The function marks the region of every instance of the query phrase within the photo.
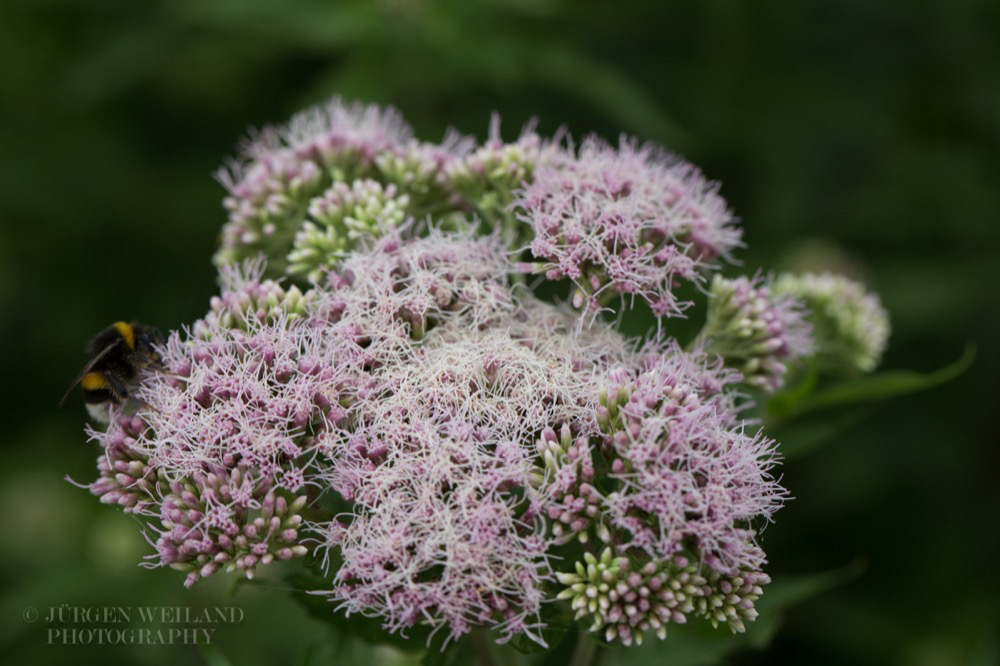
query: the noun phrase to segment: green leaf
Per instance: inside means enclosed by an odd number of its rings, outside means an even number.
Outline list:
[[[779,451],[786,460],[813,452],[840,438],[853,427],[866,420],[875,410],[871,404],[836,413],[810,416],[788,422],[782,422],[779,426],[767,428],[768,435],[780,442]]]
[[[819,373],[815,364],[810,364],[806,371],[804,378],[796,384],[776,393],[766,402],[765,409],[769,423],[779,422],[795,411],[799,404],[815,391],[818,383]]]
[[[802,383],[788,391],[777,394],[767,406],[768,424],[773,424],[808,413],[839,407],[872,402],[926,390],[950,381],[965,372],[972,364],[976,354],[976,346],[970,343],[957,361],[941,369],[928,373],[902,370],[884,372],[843,382],[817,391],[812,390],[815,384],[811,373]]]
[[[742,634],[732,634],[722,626],[715,630],[707,621],[696,620],[684,625],[669,624],[667,638],[661,641],[649,633],[642,646],[604,650],[600,660],[601,666],[640,666],[652,663],[660,663],[672,666],[704,666],[717,663],[736,652],[750,648],[761,649],[769,644],[779,629],[789,608],[803,601],[858,577],[867,566],[859,559],[846,567],[831,571],[801,576],[779,577],[766,587],[757,605],[759,616],[756,621],[747,623],[747,631]]]
[[[294,589],[292,596],[313,617],[323,622],[337,633],[353,637],[370,644],[378,644],[391,645],[405,651],[415,651],[427,648],[430,631],[425,627],[414,627],[408,631],[406,637],[384,630],[381,620],[355,614],[348,617],[344,611],[340,610],[324,595],[310,594],[307,590],[320,590],[329,588],[329,580],[306,573],[299,572],[288,576],[287,580]],[[443,639],[436,636],[427,649],[439,649]]]
[[[451,641],[443,651],[439,645],[427,649],[420,662],[420,666],[464,666],[468,664],[486,664],[494,666],[522,666],[523,662],[519,659],[519,655],[512,650],[509,645],[499,645],[493,642],[495,637],[491,636],[489,632],[481,629],[474,629],[471,633],[464,636],[457,641]]]
[[[198,643],[197,646],[207,666],[232,666],[232,662],[223,654],[218,646],[208,643]]]

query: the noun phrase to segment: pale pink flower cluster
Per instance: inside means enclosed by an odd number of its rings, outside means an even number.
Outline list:
[[[602,326],[576,335],[574,314],[541,301],[507,283],[510,264],[496,237],[454,236],[432,228],[425,237],[404,242],[397,233],[375,241],[371,251],[354,253],[324,286],[297,297],[263,277],[260,264],[226,272],[223,292],[192,335],[172,334],[162,351],[164,370],[146,375],[136,394],[142,405],[135,416],[118,411],[108,430],[91,432],[106,450],[92,491],[141,515],[158,552],[152,563],[187,570],[189,585],[225,566],[252,575],[261,564],[306,553],[301,514],[310,499],[332,489],[352,504],[352,512],[311,530],[337,551],[340,562],[331,594],[347,611],[384,616],[387,628],[400,630],[420,620],[457,637],[477,625],[489,625],[507,637],[523,633],[541,641],[539,613],[552,575],[548,554],[553,542],[543,515],[548,494],[530,441],[552,423],[571,422],[596,435],[597,396],[593,388],[607,366],[626,362],[632,355],[623,337]]]
[[[718,184],[707,181],[696,167],[653,146],[624,138],[617,149],[595,137],[588,137],[576,152],[566,151],[540,163],[513,201],[513,208],[520,219],[531,226],[534,237],[529,246],[533,255],[543,261],[538,268],[549,280],[570,279],[575,284],[574,305],[595,312],[614,295],[638,296],[647,301],[658,316],[680,315],[688,305],[673,294],[677,280],[700,281],[701,274],[716,257],[725,257],[740,244],[741,231],[723,199],[717,194]]]
[[[105,502],[118,504],[144,517],[147,537],[158,549],[151,565],[168,565],[187,572],[189,585],[223,567],[253,576],[258,565],[305,554],[298,530],[308,490],[310,470],[319,452],[331,446],[332,433],[345,418],[341,391],[351,377],[341,360],[347,355],[304,321],[282,310],[259,318],[251,308],[237,324],[225,312],[225,303],[250,302],[266,293],[276,294],[251,273],[229,272],[226,289],[207,318],[196,323],[197,335],[172,334],[161,350],[163,370],[147,373],[135,395],[142,407],[134,415],[117,408],[107,429],[89,431],[105,450],[97,465],[102,476],[89,487]]]
[[[610,477],[618,481],[618,488],[606,497],[607,521],[629,534],[628,546],[644,549],[652,559],[666,561],[680,553],[694,553],[705,565],[721,574],[733,575],[742,570],[758,571],[766,559],[756,542],[757,531],[783,503],[785,492],[771,472],[778,460],[775,443],[759,433],[747,432],[731,393],[723,390],[741,377],[717,363],[709,363],[703,354],[682,352],[672,341],[660,353],[651,355],[629,381],[609,388],[599,417],[616,456],[611,465]]]
[[[477,624],[493,627],[505,638],[522,633],[541,642],[539,619],[546,581],[552,580],[549,552],[554,543],[544,518],[549,493],[529,442],[534,434],[559,421],[578,423],[594,434],[597,397],[593,390],[603,368],[630,357],[624,340],[609,330],[601,329],[573,338],[574,315],[511,290],[507,284],[467,281],[464,286],[438,284],[433,273],[413,265],[397,273],[385,273],[369,254],[365,263],[344,265],[358,293],[382,292],[373,303],[387,302],[386,310],[423,323],[410,329],[425,332],[419,343],[398,347],[372,372],[370,390],[352,406],[351,434],[319,478],[353,504],[352,512],[318,528],[328,548],[336,548],[342,562],[331,595],[346,611],[383,616],[388,628],[403,630],[417,622],[447,629],[450,637],[459,637]],[[438,265],[451,277],[471,275],[485,264],[464,246],[454,255],[432,238],[418,265],[449,258]],[[403,281],[402,289],[381,289],[385,279]],[[420,242],[404,246],[410,253]]]

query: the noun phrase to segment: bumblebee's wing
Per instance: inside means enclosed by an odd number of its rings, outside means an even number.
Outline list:
[[[113,350],[116,346],[123,341],[118,340],[113,343],[106,346],[95,356],[90,360],[75,379],[69,386],[59,402],[57,406],[61,408],[67,398],[77,384],[81,381],[83,377],[95,367],[100,360]]]

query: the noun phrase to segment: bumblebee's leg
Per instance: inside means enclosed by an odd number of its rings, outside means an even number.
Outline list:
[[[128,398],[129,394],[126,385],[117,378],[107,373],[106,378],[108,382],[113,402],[119,404]]]
[[[160,370],[164,368],[160,355],[154,352],[146,353],[142,353],[136,352],[130,358],[130,365],[136,370],[140,370],[148,368],[152,368],[155,370]]]

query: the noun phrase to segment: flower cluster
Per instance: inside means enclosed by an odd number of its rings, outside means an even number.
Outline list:
[[[243,151],[243,156],[218,172],[218,177],[230,194],[223,202],[230,218],[222,229],[221,246],[215,258],[218,265],[222,266],[264,253],[271,258],[273,271],[276,259],[287,255],[296,232],[301,226],[312,198],[320,194],[334,181],[353,180],[370,174],[379,155],[407,144],[412,140],[412,131],[396,110],[358,103],[348,104],[335,97],[329,103],[309,109],[297,115],[283,128],[266,127]]]
[[[782,503],[785,493],[770,472],[778,460],[774,442],[759,434],[748,434],[726,385],[738,380],[739,375],[708,364],[702,354],[685,354],[672,343],[660,353],[651,356],[629,384],[612,386],[605,394],[599,418],[614,455],[609,475],[619,486],[605,498],[605,515],[610,525],[628,534],[627,546],[640,549],[656,560],[668,560],[681,552],[694,552],[700,561],[721,574],[732,574],[740,570],[759,570],[765,559],[755,540],[757,523],[768,521]]]
[[[603,540],[607,540],[607,529],[600,521],[600,493],[593,484],[595,476],[593,459],[588,437],[579,437],[574,441],[569,425],[564,423],[558,436],[553,428],[546,428],[538,442],[538,455],[544,466],[544,472],[537,476],[536,485],[546,485],[548,492],[547,513],[552,523],[552,532],[558,541],[565,542],[575,537],[585,544],[589,539],[589,527],[595,523]]]
[[[585,140],[577,153],[563,152],[537,165],[532,181],[519,190],[513,204],[519,218],[530,226],[534,235],[530,247],[533,255],[544,261],[533,269],[553,280],[568,278],[575,284],[574,305],[595,311],[613,295],[639,296],[647,301],[658,316],[680,315],[688,304],[677,299],[673,291],[676,279],[698,281],[702,270],[716,257],[727,257],[740,241],[740,230],[714,184],[706,180],[695,167],[649,144],[641,145],[623,138],[617,150],[594,136]]]
[[[601,635],[607,642],[618,641],[625,645],[642,644],[644,634],[652,629],[660,640],[667,638],[667,623],[685,624],[689,615],[706,618],[714,624],[727,623],[734,632],[745,632],[744,620],[752,621],[758,615],[753,605],[762,592],[761,586],[770,581],[766,574],[754,571],[726,577],[713,571],[706,577],[699,573],[699,567],[680,554],[666,561],[649,561],[635,570],[627,557],[615,557],[608,546],[598,557],[588,552],[584,554],[584,560],[576,563],[574,572],[557,574],[558,581],[567,588],[557,595],[557,599],[570,600],[577,619],[586,619],[591,622],[589,631]]]
[[[472,149],[474,141],[453,131],[449,131],[440,145],[412,140],[404,144],[396,145],[376,156],[374,161],[380,178],[409,197],[412,214],[416,217],[421,217],[443,213],[459,207],[459,203],[450,175],[453,165],[464,157]]]
[[[154,550],[147,564],[183,570],[188,586],[223,569],[252,578],[271,562],[301,558],[327,575],[325,593],[338,611],[380,618],[389,632],[425,627],[452,640],[485,626],[502,642],[520,636],[544,644],[544,632],[568,605],[595,636],[629,645],[694,617],[742,631],[768,578],[758,533],[788,496],[776,479],[777,447],[744,412],[740,384],[777,390],[789,364],[812,350],[806,307],[816,335],[815,350],[829,364],[870,370],[883,349],[889,325],[877,300],[852,283],[828,276],[716,279],[710,285],[707,325],[688,347],[662,333],[642,346],[596,315],[613,298],[643,298],[657,316],[681,315],[690,304],[675,290],[681,282],[700,283],[740,244],[741,232],[714,184],[693,166],[652,145],[623,139],[617,148],[591,136],[576,150],[562,136],[544,140],[530,124],[514,142],[503,142],[496,117],[483,144],[450,132],[440,145],[418,141],[396,111],[333,100],[260,135],[221,178],[229,192],[219,252],[221,291],[203,318],[171,334],[156,350],[161,362],[139,370],[124,404],[104,404],[111,422],[88,429],[102,449],[90,492],[136,516]],[[531,270],[554,282],[540,289],[523,277]]]
[[[530,175],[545,143],[528,127],[517,142],[507,145],[499,139],[499,117],[494,118],[489,141],[477,149],[469,138],[450,130],[440,144],[417,141],[412,131],[395,109],[346,103],[337,98],[294,116],[286,126],[264,128],[243,151],[243,155],[217,174],[230,195],[223,201],[229,215],[215,259],[219,267],[263,254],[268,257],[271,274],[304,275],[315,282],[368,236],[380,235],[409,217],[423,221],[427,216],[460,221],[464,212],[474,212],[492,224],[498,216],[505,218],[503,226],[509,229],[513,220],[505,211],[513,196],[512,192]]]
[[[774,295],[769,285],[761,283],[760,278],[743,278],[727,279],[717,275],[713,278],[709,295],[707,320],[701,334],[707,341],[707,350],[720,355],[728,365],[740,371],[745,382],[769,392],[779,389],[783,384],[788,364],[808,355],[812,345],[811,329],[800,301],[788,294]]]
[[[488,139],[473,151],[448,166],[446,174],[457,190],[481,209],[495,208],[502,209],[510,203],[514,191],[531,178],[534,169],[547,145],[545,141],[534,131],[534,122],[525,127],[517,141],[510,143],[503,142],[500,131],[500,116],[495,114],[491,120]]]
[[[420,340],[431,327],[455,317],[468,317],[475,327],[484,326],[512,309],[512,297],[506,281],[508,260],[494,237],[449,236],[437,229],[431,229],[425,237],[404,243],[399,234],[392,234],[379,241],[372,251],[354,253],[344,261],[340,271],[328,275],[329,297],[326,290],[319,290],[318,307],[343,324],[346,318],[354,324],[360,336],[373,340],[398,340],[399,326],[406,326],[406,337]],[[380,346],[370,342],[369,353],[374,353]]]
[[[155,500],[156,484],[162,480],[159,472],[148,464],[146,457],[133,452],[132,445],[145,429],[145,422],[140,417],[121,415],[107,426],[107,430],[103,432],[89,431],[92,438],[97,438],[104,450],[97,462],[99,478],[87,487],[102,503],[119,505],[128,513],[143,514]]]
[[[770,582],[770,576],[760,571],[739,571],[733,574],[722,574],[714,570],[708,572],[706,583],[701,589],[702,593],[695,598],[695,613],[709,620],[714,627],[726,622],[734,633],[741,633],[745,631],[744,621],[754,621],[758,615],[753,603],[763,594],[762,587]]]
[[[161,350],[163,371],[149,371],[136,391],[137,411],[117,408],[107,429],[89,431],[105,450],[98,463],[100,478],[89,487],[106,502],[119,504],[144,517],[148,538],[158,547],[154,565],[169,565],[189,572],[188,585],[222,567],[240,570],[252,578],[257,565],[305,554],[298,528],[307,494],[308,470],[319,451],[331,447],[338,425],[347,416],[340,404],[342,388],[349,383],[350,366],[343,348],[311,326],[300,316],[280,308],[304,311],[303,295],[283,291],[271,281],[260,281],[261,265],[225,272],[223,294],[213,301],[209,315],[195,324],[189,337],[174,332]]]
[[[488,625],[506,637],[521,633],[540,641],[539,620],[546,582],[552,578],[548,557],[554,541],[545,519],[553,490],[540,479],[531,437],[555,422],[585,423],[596,402],[590,389],[604,366],[629,357],[625,340],[609,331],[599,330],[569,338],[574,323],[573,315],[531,298],[521,298],[504,282],[440,285],[489,267],[471,253],[475,246],[448,245],[433,237],[397,248],[407,255],[423,245],[426,251],[404,271],[384,272],[376,256],[361,255],[357,264],[344,264],[353,275],[350,291],[371,294],[384,279],[401,279],[371,305],[416,320],[422,336],[381,355],[366,392],[351,406],[351,433],[344,445],[332,452],[319,479],[352,503],[353,511],[317,528],[328,548],[336,548],[341,563],[330,594],[346,611],[383,616],[387,628],[402,631],[419,621],[447,630],[451,638],[460,636],[476,625]],[[348,302],[341,312],[347,317],[355,308]],[[426,294],[442,294],[440,299],[422,300]]]
[[[561,499],[566,508],[558,507],[550,516],[566,525],[562,530],[583,536],[591,525],[597,538],[608,545],[600,557],[586,552],[574,571],[556,574],[565,588],[556,598],[570,599],[577,618],[592,622],[589,630],[626,645],[641,643],[644,632],[652,631],[664,639],[668,622],[683,623],[691,616],[727,623],[734,632],[744,630],[744,622],[756,618],[755,602],[768,578],[761,570],[766,558],[756,542],[757,531],[782,504],[786,494],[769,472],[777,460],[773,443],[759,434],[748,435],[733,396],[724,389],[741,378],[701,352],[684,352],[673,343],[645,355],[635,369],[613,367],[598,400],[597,423],[602,433],[601,456],[608,468],[599,488],[593,484],[593,455],[584,440],[574,442],[566,429],[558,440],[553,432],[542,437],[546,464],[555,471],[550,487],[561,492],[569,482],[581,490],[565,499],[554,491],[548,500]]]
[[[487,439],[480,426],[460,421],[442,424],[423,418],[412,424],[398,420],[365,428],[366,435],[353,437],[343,461],[335,461],[331,483],[343,489],[355,506],[352,515],[328,526],[326,542],[337,547],[342,561],[330,593],[349,612],[383,616],[387,629],[404,631],[418,622],[446,628],[452,637],[460,636],[476,625],[492,626],[504,635],[534,632],[544,595],[540,584],[548,578],[547,539],[542,534],[528,484],[529,456],[514,443]]]
[[[303,522],[300,512],[308,499],[303,495],[297,496],[291,504],[275,488],[270,479],[239,467],[231,470],[216,465],[217,472],[196,472],[186,479],[171,482],[162,500],[161,517],[163,530],[156,544],[160,562],[177,570],[189,572],[184,584],[188,586],[224,567],[230,571],[240,571],[252,580],[257,564],[266,565],[275,559],[286,560],[307,554],[306,547],[298,543],[299,535],[298,528]]]
[[[510,210],[516,191],[532,180],[534,170],[545,157],[559,152],[558,140],[546,141],[534,131],[534,122],[525,127],[515,142],[505,144],[500,135],[500,117],[495,113],[491,120],[488,139],[480,146],[462,158],[455,160],[448,166],[447,173],[450,185],[467,201],[473,205],[477,214],[494,227],[502,228],[509,246],[518,247],[528,239],[521,224]]]
[[[286,289],[274,280],[264,278],[265,262],[259,258],[238,264],[229,265],[220,269],[219,276],[222,289],[221,295],[210,298],[210,310],[203,319],[196,322],[193,328],[194,337],[210,339],[216,330],[230,328],[248,329],[248,320],[270,324],[278,317],[299,318],[305,313],[307,303],[314,295],[310,292],[308,297],[294,285]]]
[[[311,281],[317,282],[353,248],[359,239],[380,236],[387,230],[397,226],[405,220],[410,197],[398,194],[394,185],[383,187],[377,180],[365,179],[356,181],[350,186],[340,182],[334,183],[323,195],[312,200],[309,206],[310,219],[304,222],[302,229],[295,236],[292,250],[288,256],[288,272],[293,275],[306,274]]]
[[[819,365],[825,369],[842,372],[870,372],[878,365],[888,340],[890,329],[889,317],[876,294],[867,290],[861,283],[841,275],[804,273],[796,275],[786,274],[779,276],[774,286],[776,293],[790,295],[802,301],[809,312],[809,320],[812,325],[816,358]]]

